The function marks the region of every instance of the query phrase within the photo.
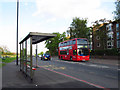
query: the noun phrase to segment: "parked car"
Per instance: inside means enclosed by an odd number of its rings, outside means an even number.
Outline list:
[[[51,58],[50,59],[50,54],[43,54],[41,60],[50,60]]]

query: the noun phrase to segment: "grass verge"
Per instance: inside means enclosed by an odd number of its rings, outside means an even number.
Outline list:
[[[2,61],[2,62],[7,63],[13,62],[16,58],[17,57],[9,57],[11,58],[6,58],[3,60]]]
[[[7,62],[8,63],[12,62],[17,58],[15,57],[8,57],[10,58],[5,58],[3,61],[0,57],[0,68],[3,66],[5,66]]]
[[[0,68],[3,66],[5,66],[5,63],[0,63]]]

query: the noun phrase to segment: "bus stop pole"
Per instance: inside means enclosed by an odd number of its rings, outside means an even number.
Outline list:
[[[33,67],[32,62],[32,37],[30,37],[30,74],[31,80],[33,80],[33,76],[32,65]]]
[[[25,42],[25,68],[26,70],[25,71],[27,75],[27,39]]]
[[[38,60],[37,55],[38,57],[37,52],[37,43],[36,46],[36,67],[37,69],[37,64]]]
[[[21,70],[21,58],[22,60],[21,56],[22,58],[21,53],[21,43],[20,46],[20,72]]]

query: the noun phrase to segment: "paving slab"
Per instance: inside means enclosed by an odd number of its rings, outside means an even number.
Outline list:
[[[32,83],[31,80],[27,77],[25,77],[25,74],[19,70],[19,64],[18,66],[14,63],[16,62],[11,62],[13,63],[6,64],[2,69],[2,86],[3,90],[6,88],[10,88],[8,89],[13,88],[11,89],[16,88],[97,88],[93,86],[79,81],[73,79],[59,74],[52,72],[43,68],[37,68],[37,69],[34,74],[33,81]]]

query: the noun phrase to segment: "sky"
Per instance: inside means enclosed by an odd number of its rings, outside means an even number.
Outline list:
[[[88,19],[87,27],[91,26],[94,21],[105,18],[108,20],[113,20],[114,18],[114,14],[113,16],[112,12],[115,11],[115,3],[113,3],[117,0],[19,0],[20,1],[19,6],[19,24],[18,31],[19,35],[18,38],[18,42],[19,42],[30,32],[35,32],[50,33],[57,32],[61,33],[66,32],[66,31],[72,22],[73,17],[86,18]],[[16,39],[17,21],[17,6],[16,2],[17,0],[0,0],[0,46],[6,46],[12,52],[16,52]],[[42,42],[38,44],[38,53],[42,51],[45,52],[46,50],[44,42]],[[33,50],[35,47],[36,46],[33,46]]]

